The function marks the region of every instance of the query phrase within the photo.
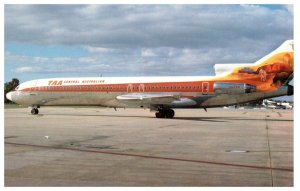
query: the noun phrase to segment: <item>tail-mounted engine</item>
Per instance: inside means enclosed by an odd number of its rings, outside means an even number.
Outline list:
[[[217,94],[240,94],[251,93],[256,91],[256,86],[248,84],[242,83],[233,83],[221,82],[218,82],[214,83],[214,92]]]

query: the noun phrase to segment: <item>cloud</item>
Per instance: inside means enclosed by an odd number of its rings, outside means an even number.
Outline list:
[[[233,63],[254,62],[279,46],[284,41],[293,37],[293,10],[291,5],[278,6],[277,10],[259,5],[5,5],[5,42],[11,42],[31,44],[43,47],[48,46],[79,47],[88,54],[81,56],[42,56],[32,56],[11,52],[5,52],[5,65],[13,66],[14,70],[20,73],[24,72],[31,73],[30,77],[34,79],[34,74],[43,73],[68,76],[91,75],[100,73],[113,76],[146,75],[214,75],[213,67],[214,63]]]
[[[284,6],[286,7],[286,8],[290,14],[294,15],[294,8],[293,4],[288,4]]]
[[[142,49],[141,52],[142,50],[141,55],[143,57],[153,57],[158,56],[152,51],[154,50],[148,49]]]
[[[114,50],[112,49],[100,47],[95,47],[87,46],[85,47],[89,52],[94,53],[104,53],[109,52]]]
[[[9,52],[5,53],[5,64],[17,67],[16,72],[20,73],[25,72],[29,74],[32,73],[48,73],[57,74],[64,73],[67,75],[76,76],[80,74],[88,73],[93,75],[101,73],[113,76],[126,75],[146,75],[150,76],[165,75],[213,75],[213,65],[218,62],[226,63],[231,60],[240,61],[236,57],[235,53],[228,50],[221,49],[185,49],[162,47],[161,48],[143,49],[140,52],[134,49],[120,50],[116,53],[106,52],[99,54],[95,52],[87,56],[77,57],[51,57],[25,56],[16,54]],[[246,52],[240,53],[241,61],[249,61],[253,55]]]
[[[280,40],[293,35],[293,20],[287,11],[279,10],[272,10],[261,6],[216,5],[5,5],[5,40],[43,44],[54,44],[88,46],[107,48],[150,48],[165,47],[188,48],[219,47],[238,44],[241,38],[247,39],[264,40]]]
[[[16,72],[19,73],[26,73],[27,72],[32,73],[37,71],[36,68],[30,67],[20,67],[16,69]]]

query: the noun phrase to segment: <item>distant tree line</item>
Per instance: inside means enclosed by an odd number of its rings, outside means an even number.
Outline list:
[[[6,93],[7,93],[14,90],[19,84],[19,80],[15,78],[13,78],[12,81],[8,82],[7,81],[4,85],[4,103],[12,103],[11,101],[6,98]]]

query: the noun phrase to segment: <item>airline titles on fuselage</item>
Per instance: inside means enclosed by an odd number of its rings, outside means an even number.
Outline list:
[[[66,81],[60,80],[49,80],[48,82],[48,86],[57,86],[65,84],[78,84],[81,82],[78,80],[64,80]],[[81,83],[84,84],[96,84],[103,83],[106,81],[104,80],[82,80]]]

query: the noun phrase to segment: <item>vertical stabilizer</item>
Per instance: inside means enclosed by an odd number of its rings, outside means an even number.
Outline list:
[[[233,69],[231,73],[224,77],[220,78],[224,81],[231,81],[247,83],[256,86],[258,91],[270,91],[275,90],[281,86],[286,84],[293,79],[294,67],[294,47],[293,40],[287,40],[280,46],[269,54],[257,61],[252,65],[239,66]]]

